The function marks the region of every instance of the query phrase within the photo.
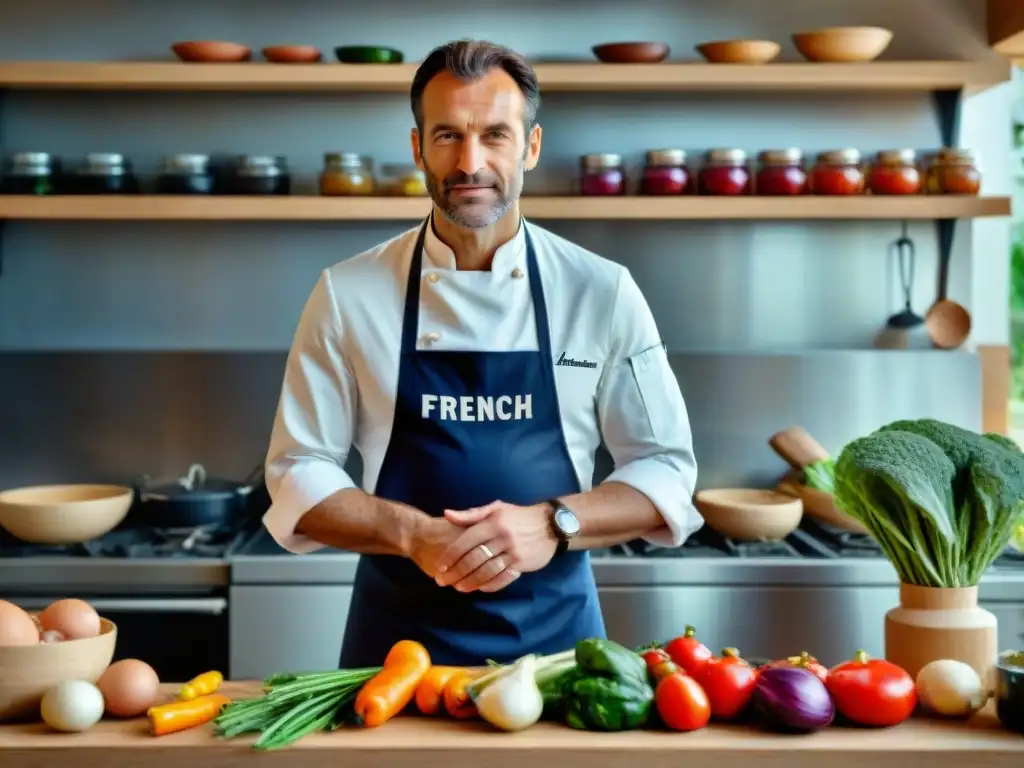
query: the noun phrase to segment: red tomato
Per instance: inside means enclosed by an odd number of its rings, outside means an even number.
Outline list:
[[[849,720],[861,725],[883,727],[899,724],[908,718],[915,709],[917,699],[914,679],[900,667],[882,659],[870,659],[864,651],[860,649],[852,660],[841,663],[830,670],[826,684],[838,711]]]
[[[683,635],[672,640],[665,646],[665,650],[673,662],[688,674],[699,680],[704,668],[713,655],[711,651],[695,637],[695,629],[691,626],[687,626]]]
[[[757,678],[756,670],[743,660],[736,649],[725,648],[720,657],[712,657],[707,663],[701,677],[697,678],[707,694],[710,704],[711,714],[718,719],[733,719],[742,713],[752,698]]]
[[[794,656],[770,662],[763,668],[788,667],[794,667],[806,669],[811,672],[820,679],[823,683],[827,683],[829,672],[827,668],[806,652],[802,652],[800,656]]]
[[[680,670],[661,679],[655,690],[655,703],[659,716],[669,729],[679,731],[693,731],[702,728],[708,724],[711,712],[708,696],[698,682]]]
[[[641,654],[647,665],[648,674],[651,680],[656,683],[661,679],[677,672],[678,668],[671,660],[667,653],[660,648],[650,648]]]

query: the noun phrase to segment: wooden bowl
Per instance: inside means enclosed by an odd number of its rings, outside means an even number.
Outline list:
[[[893,31],[878,27],[833,27],[794,33],[792,39],[796,48],[809,62],[835,62],[848,63],[872,61],[882,54],[889,45],[893,37]]]
[[[178,41],[171,46],[173,52],[184,62],[229,63],[248,61],[251,57],[251,49],[241,44],[225,41]]]
[[[666,59],[670,52],[670,48],[667,44],[656,42],[617,42],[593,46],[592,50],[594,54],[602,63],[657,63]]]
[[[773,490],[753,489],[708,489],[697,493],[695,497],[696,506],[707,524],[714,530],[725,537],[739,541],[768,541],[784,539],[798,526],[802,518],[803,506],[801,500]]]
[[[133,489],[125,486],[80,484],[39,486],[8,490],[0,493],[0,526],[18,539],[37,544],[60,545],[84,542],[105,534],[122,522],[130,509],[134,496]]]
[[[965,307],[958,303],[947,299],[937,301],[930,309],[925,316],[925,325],[928,335],[934,346],[943,349],[955,349],[960,347],[969,337],[972,325],[971,315]]]
[[[278,45],[264,48],[261,53],[266,60],[275,63],[316,63],[322,60],[322,52],[314,46],[300,45]]]
[[[767,63],[777,58],[781,51],[781,46],[774,41],[762,40],[726,40],[705,42],[696,46],[696,50],[710,63],[737,64],[762,64]]]
[[[80,680],[95,683],[111,663],[116,648],[117,626],[102,617],[100,634],[93,638],[25,646],[0,647],[0,721],[11,719],[38,716],[40,703],[46,691],[60,683],[71,680]]]

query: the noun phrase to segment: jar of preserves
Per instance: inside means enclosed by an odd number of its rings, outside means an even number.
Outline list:
[[[211,195],[214,187],[214,176],[210,169],[210,159],[208,155],[194,154],[178,154],[164,156],[157,180],[156,187],[158,194],[171,195]]]
[[[130,163],[121,153],[89,153],[85,158],[83,165],[76,169],[74,180],[69,186],[68,192],[79,194],[131,194],[139,192],[139,186],[132,172]]]
[[[813,194],[833,196],[859,195],[864,193],[866,182],[864,170],[861,166],[861,153],[856,149],[842,149],[823,152],[819,154],[811,175],[811,187]]]
[[[649,150],[645,157],[645,167],[642,175],[640,193],[646,195],[679,195],[687,193],[690,185],[690,175],[686,165],[686,152],[680,149]]]
[[[758,156],[759,169],[757,174],[755,186],[757,195],[772,196],[800,195],[807,193],[808,177],[804,165],[803,151],[795,148],[762,151]]]
[[[624,195],[626,191],[626,179],[621,155],[612,153],[595,153],[582,156],[580,160],[581,166],[580,190],[582,195],[589,196],[605,196]]]
[[[964,195],[979,195],[982,178],[971,151],[962,149],[944,148],[934,157],[927,173],[927,191],[931,194]]]
[[[414,165],[389,164],[381,166],[380,173],[377,179],[377,188],[380,194],[392,196],[419,197],[428,195],[425,173]]]
[[[12,195],[49,195],[57,193],[56,184],[59,169],[59,161],[48,153],[42,152],[18,152],[6,158],[0,183],[0,193]]]
[[[924,175],[918,165],[916,152],[911,149],[879,151],[868,173],[867,186],[872,194],[881,195],[915,195],[921,193],[924,186]]]
[[[257,156],[242,156],[237,158],[229,178],[228,194],[241,195],[287,195],[290,191],[290,177],[288,173],[286,159],[281,157]]]
[[[372,167],[372,160],[365,158],[357,153],[325,153],[324,158],[324,167],[320,180],[321,196],[360,196],[373,195],[376,188]]]
[[[747,153],[740,149],[713,149],[707,153],[704,166],[699,173],[699,194],[704,195],[723,195],[728,196],[745,195],[749,193],[751,182],[751,174],[747,166]]]

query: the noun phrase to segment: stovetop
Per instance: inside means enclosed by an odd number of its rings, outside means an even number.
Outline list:
[[[143,527],[130,527],[113,531],[103,536],[80,544],[63,545],[38,545],[20,541],[0,528],[0,559],[11,558],[54,557],[137,559],[148,558],[171,559],[227,558],[239,549],[251,536],[253,531],[219,527],[200,527],[184,529],[163,529]]]

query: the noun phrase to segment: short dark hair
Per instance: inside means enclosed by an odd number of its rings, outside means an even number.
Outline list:
[[[485,76],[494,69],[501,68],[515,81],[525,100],[524,128],[527,135],[535,124],[540,103],[540,91],[535,71],[523,56],[508,48],[487,41],[475,40],[459,40],[447,43],[432,50],[419,66],[415,74],[410,91],[411,105],[417,127],[421,133],[421,143],[423,126],[422,97],[426,86],[435,76],[446,71],[465,82],[471,82]]]

